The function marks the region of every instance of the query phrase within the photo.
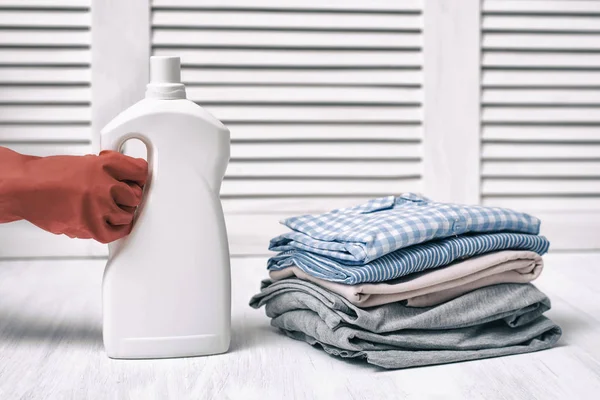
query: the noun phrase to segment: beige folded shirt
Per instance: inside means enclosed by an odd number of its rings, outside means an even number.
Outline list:
[[[307,274],[297,267],[290,267],[277,271],[273,270],[269,272],[271,279],[275,281],[293,276],[310,281],[341,295],[359,307],[370,307],[393,302],[405,300],[408,306],[419,307],[425,307],[439,304],[481,287],[502,283],[524,283],[529,282],[537,278],[543,269],[543,261],[541,256],[531,251],[520,251],[506,250],[486,254],[453,263],[447,266],[433,269],[423,272],[409,275],[395,280],[379,283],[370,283],[355,285],[346,285],[317,278]]]

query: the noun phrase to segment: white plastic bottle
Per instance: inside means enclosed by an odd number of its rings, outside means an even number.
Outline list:
[[[140,139],[148,147],[149,179],[130,235],[109,245],[109,257],[103,279],[103,338],[107,355],[112,358],[156,358],[198,356],[227,352],[230,342],[230,262],[226,229],[219,196],[220,188],[230,155],[230,133],[224,125],[201,107],[186,99],[185,88],[180,81],[180,62],[178,57],[151,57],[151,78],[145,98],[120,114],[101,131],[101,148],[118,151],[125,141],[132,138]]]

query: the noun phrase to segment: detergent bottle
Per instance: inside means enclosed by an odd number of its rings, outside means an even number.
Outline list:
[[[109,245],[109,256],[103,279],[103,338],[107,355],[112,358],[157,358],[199,356],[226,352],[229,348],[231,311],[230,264],[227,234],[219,195],[221,183],[230,157],[230,132],[222,123],[202,108],[186,98],[185,88],[180,79],[180,57],[150,57],[150,79],[144,99],[124,111],[108,124],[101,132],[101,149],[119,151],[126,140],[134,138],[143,142],[147,149],[149,175],[130,235]]]

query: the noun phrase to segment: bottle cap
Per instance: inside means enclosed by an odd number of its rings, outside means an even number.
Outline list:
[[[146,98],[163,99],[186,99],[185,88],[181,81],[180,57],[174,56],[152,56],[150,59],[150,81],[147,86],[146,94]]]
[[[150,59],[150,83],[181,83],[180,66],[180,58],[172,56],[152,56]]]

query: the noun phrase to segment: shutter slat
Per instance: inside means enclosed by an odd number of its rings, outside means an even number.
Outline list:
[[[214,103],[259,103],[263,102],[280,104],[291,103],[325,103],[342,104],[346,103],[367,104],[420,104],[422,96],[421,90],[414,88],[390,88],[356,87],[352,88],[346,87],[304,87],[290,86],[268,87],[218,86],[210,86],[200,87],[196,86],[187,89],[187,94],[189,98],[201,104]]]
[[[597,1],[581,0],[490,0],[485,0],[482,4],[482,9],[484,13],[500,12],[505,13],[525,13],[548,14],[561,14],[568,13],[572,14],[577,13],[585,14],[592,13],[600,13],[600,5]]]
[[[296,214],[314,213],[323,213],[335,209],[355,206],[365,203],[373,197],[366,195],[362,196],[338,196],[332,197],[322,196],[310,198],[301,196],[280,198],[266,198],[262,197],[258,198],[222,197],[221,202],[224,210],[228,215],[253,213],[270,214],[286,213],[288,216]]]
[[[487,33],[483,36],[482,45],[483,49],[540,49],[563,50],[571,51],[574,50],[600,50],[600,34],[581,35],[571,34],[547,34],[521,33],[517,34],[503,33]]]
[[[89,29],[91,22],[91,15],[87,12],[69,12],[61,11],[49,12],[37,11],[5,10],[0,13],[0,27],[41,28],[72,28]]]
[[[46,68],[42,67],[28,68],[0,68],[0,84],[76,84],[89,85],[90,79],[90,72],[89,68]]]
[[[600,141],[598,134],[598,127],[594,126],[561,126],[557,125],[535,126],[514,126],[488,125],[483,127],[483,140],[490,141],[509,141],[513,142],[526,141],[543,141],[570,142],[584,141],[585,142]]]
[[[42,122],[66,122],[81,123],[88,122],[91,117],[91,110],[89,105],[50,106],[43,105],[39,106],[14,106],[0,105],[0,123],[31,122],[41,123]]]
[[[34,142],[38,141],[45,142],[50,142],[54,141],[59,142],[77,141],[78,142],[91,140],[91,128],[87,123],[76,125],[71,124],[55,125],[29,125],[25,124],[15,125],[0,125],[0,141],[5,142]]]
[[[294,159],[305,160],[333,160],[337,159],[354,160],[380,160],[387,159],[391,160],[410,159],[419,160],[421,153],[421,144],[409,143],[343,143],[236,143],[231,146],[231,160],[290,160]]]
[[[482,191],[488,195],[503,195],[507,193],[519,195],[554,195],[558,194],[585,195],[600,195],[600,180],[570,178],[568,179],[488,179],[483,181]]]
[[[499,51],[487,52],[483,51],[482,60],[484,68],[495,68],[499,69],[503,67],[538,68],[544,69],[553,68],[566,68],[591,69],[596,68],[600,69],[600,53],[553,53],[533,52],[529,53],[519,52],[507,52]]]
[[[238,28],[272,29],[276,28],[295,29],[309,29],[332,30],[340,29],[357,30],[365,29],[374,30],[420,30],[422,24],[421,17],[417,15],[381,14],[370,15],[366,14],[320,13],[307,17],[307,14],[288,12],[279,12],[275,14],[271,12],[255,12],[215,11],[211,12],[201,11],[187,11],[160,10],[153,13],[152,20],[153,26],[157,28],[174,27],[219,28],[233,29]]]
[[[600,123],[600,107],[594,107],[559,108],[555,107],[503,107],[487,107],[483,110],[482,119],[485,122],[529,122],[550,123],[554,122],[577,123]]]
[[[307,162],[279,162],[275,165],[271,162],[250,162],[238,161],[234,160],[228,165],[227,176],[231,178],[279,177],[281,178],[314,177],[337,178],[375,177],[394,178],[414,178],[420,176],[421,168],[419,162],[374,161],[367,164],[352,162],[313,161]]]
[[[560,105],[600,105],[600,91],[596,89],[592,90],[588,89],[579,90],[575,89],[513,89],[509,90],[497,89],[486,89],[482,94],[482,101],[483,105],[494,104],[509,105],[513,104]]]
[[[222,185],[221,196],[280,196],[301,195],[305,196],[326,195],[344,195],[348,196],[377,194],[382,195],[391,193],[418,192],[421,188],[420,181],[416,179],[376,179],[372,178],[357,180],[321,179],[316,180],[306,179],[271,179],[265,180],[255,179],[249,180],[243,179],[235,180],[226,178]]]
[[[12,48],[0,48],[0,65],[66,65],[89,65],[91,58],[91,52],[87,49],[50,49]],[[0,70],[1,73],[5,70]]]
[[[531,31],[546,31],[550,32],[554,31],[577,32],[600,32],[600,17],[578,17],[575,24],[572,17],[556,16],[549,17],[539,16],[535,17],[519,15],[490,15],[483,17],[482,25],[484,32],[491,31],[495,32],[502,31],[510,32],[513,31],[520,31],[524,32]]]
[[[91,40],[90,31],[72,30],[68,31],[48,30],[15,30],[7,29],[5,30],[0,30],[0,46],[5,46],[9,45],[13,47],[22,46],[49,46],[53,47],[66,46],[89,46]]]
[[[421,124],[406,125],[378,124],[371,125],[367,124],[347,124],[335,125],[329,124],[325,125],[311,124],[280,125],[274,124],[263,125],[259,124],[246,125],[242,124],[229,124],[232,141],[240,140],[247,141],[320,141],[357,140],[376,141],[380,140],[391,141],[401,141],[405,140],[420,141],[422,134]]]
[[[594,162],[562,162],[558,161],[538,162],[498,162],[488,161],[483,164],[481,173],[483,177],[595,177],[600,178],[600,161]]]
[[[591,210],[589,211],[595,211],[600,210],[600,202],[597,197],[579,197],[557,196],[548,197],[540,196],[516,196],[512,197],[500,196],[492,196],[488,195],[483,197],[482,202],[485,205],[491,205],[495,206],[534,212],[545,211],[562,211],[569,210],[572,212]]]
[[[422,78],[422,71],[383,70],[285,70],[203,69],[183,69],[182,74],[182,79],[185,83],[194,85],[199,84],[211,85],[228,84],[271,84],[288,85],[292,84],[351,85],[374,85],[397,86],[417,86],[421,84]]]
[[[492,71],[483,71],[482,81],[484,86],[515,86],[538,87],[577,86],[585,87],[596,86],[600,86],[600,71],[542,71],[524,70],[520,71],[504,70],[494,70]]]
[[[4,86],[0,86],[0,103],[88,103],[91,97],[91,91],[90,87],[33,87]]]
[[[485,141],[493,140],[494,141],[510,141],[514,142],[523,141],[557,141],[562,142],[585,141],[600,141],[599,128],[595,126],[554,126],[550,125],[540,126],[512,126],[491,125],[484,126],[482,136]]]
[[[329,48],[419,48],[421,44],[420,34],[415,33],[375,33],[371,32],[353,33],[329,32],[294,32],[280,31],[276,32],[264,31],[253,31],[251,35],[244,31],[202,30],[189,30],[159,29],[153,31],[153,43],[157,46],[184,46],[188,45],[196,47],[221,47],[225,46],[246,47]]]
[[[588,159],[600,159],[600,143],[596,144],[544,144],[540,143],[530,144],[522,144],[484,143],[482,149],[482,156],[484,160],[489,159],[520,159],[524,160],[531,159],[577,159],[581,158]]]
[[[87,9],[91,6],[91,0],[17,0],[0,0],[0,7],[4,8],[33,9],[37,8],[56,9],[68,8]]]
[[[29,155],[38,156],[65,155],[82,155],[91,153],[91,145],[87,144],[49,144],[45,143],[43,144],[39,143],[31,144],[8,144],[0,142],[0,145],[8,147],[20,153]]]
[[[421,120],[421,107],[408,106],[404,107],[389,107],[377,106],[369,107],[349,106],[345,107],[337,106],[294,106],[243,106],[209,106],[205,108],[219,119],[226,122],[247,121],[263,122],[267,121],[276,122],[356,122],[417,122]]]
[[[261,67],[270,66],[274,67],[281,66],[300,68],[307,67],[317,68],[330,67],[348,68],[353,67],[421,67],[423,55],[419,50],[393,51],[379,51],[375,50],[363,51],[349,50],[337,51],[317,50],[267,49],[186,49],[173,47],[168,49],[156,48],[153,54],[166,56],[174,54],[180,56],[184,68],[188,66],[220,66],[224,67],[231,66],[240,67],[244,66]]]
[[[215,8],[220,9],[224,8],[261,9],[289,9],[300,10],[304,9],[311,10],[329,10],[350,11],[354,10],[375,11],[408,11],[421,12],[423,5],[423,0],[404,0],[400,2],[395,0],[371,0],[367,2],[363,0],[288,0],[284,2],[277,0],[255,0],[251,1],[247,0],[153,0],[153,6],[158,7],[177,8],[175,7],[195,8],[199,9],[206,8],[210,9]]]

